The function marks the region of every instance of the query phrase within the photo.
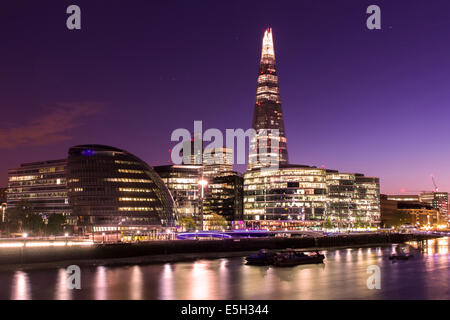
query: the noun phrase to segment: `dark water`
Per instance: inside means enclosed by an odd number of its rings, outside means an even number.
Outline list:
[[[393,262],[387,259],[395,245],[378,247],[345,249],[325,251],[327,258],[324,265],[312,265],[287,268],[245,266],[243,258],[208,260],[201,260],[194,262],[138,266],[81,268],[81,290],[67,290],[67,274],[65,269],[21,271],[0,274],[0,299],[450,299],[450,267],[449,238],[428,241],[422,244],[412,243],[414,258],[407,261]],[[381,289],[367,289],[367,267],[374,264],[380,267]]]

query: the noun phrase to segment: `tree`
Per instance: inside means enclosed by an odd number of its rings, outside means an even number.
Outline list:
[[[187,231],[195,229],[195,223],[193,218],[189,217],[184,217],[180,219],[180,225],[182,228],[183,229]]]
[[[324,224],[324,228],[327,229],[332,229],[334,226],[332,222],[330,217],[327,217],[327,218]]]
[[[17,233],[28,232],[37,233],[41,232],[44,228],[44,222],[41,216],[33,211],[32,205],[27,201],[20,201],[16,206],[12,208],[8,208],[6,214],[6,225],[9,233]]]
[[[53,214],[49,216],[46,230],[48,234],[53,235],[60,235],[62,234],[64,230],[64,226],[66,223],[66,219],[64,215],[60,214]]]
[[[208,217],[209,226],[211,230],[222,230],[227,228],[228,227],[228,223],[226,219],[222,216],[214,213]]]

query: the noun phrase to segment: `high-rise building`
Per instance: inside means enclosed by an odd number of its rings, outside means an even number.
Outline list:
[[[44,219],[53,214],[69,215],[71,212],[71,207],[69,203],[66,175],[67,159],[53,160],[22,164],[19,168],[8,170],[8,182],[7,205],[8,209],[13,208],[20,202],[25,201],[30,204],[34,212],[40,214]]]
[[[327,221],[329,223],[333,226],[340,228],[351,227],[355,222],[355,174],[341,173],[335,170],[327,170],[326,174],[328,194]]]
[[[362,174],[355,174],[355,220],[358,225],[379,225],[381,221],[380,206],[380,187],[379,178],[375,177],[367,177]]]
[[[235,172],[227,172],[226,175],[211,176],[209,179],[205,194],[205,198],[203,203],[204,225],[204,230],[231,229],[234,221],[242,221],[243,207],[243,177],[239,174]],[[226,222],[226,226],[220,227],[218,225],[214,225],[214,214],[223,217]]]
[[[251,139],[248,169],[244,176],[244,224],[250,228],[279,229],[328,228],[343,228],[376,227],[380,221],[379,190],[379,179],[351,173],[339,173],[338,171],[302,165],[289,164],[283,116],[275,60],[272,30],[270,28],[265,31],[258,80],[258,85],[254,110],[253,127],[256,131],[256,137]]]
[[[220,148],[205,149],[203,155],[203,173],[204,177],[213,177],[234,174],[233,169],[233,150],[229,148]]]
[[[201,179],[203,169],[201,165],[166,165],[154,167],[155,172],[159,175],[169,190],[174,200],[177,214],[179,222],[184,218],[190,218],[194,220],[195,226],[198,229],[202,229],[201,187],[199,183]]]
[[[256,131],[256,135],[250,142],[249,169],[267,166],[274,163],[283,165],[288,163],[288,154],[284,123],[283,115],[281,105],[280,93],[278,80],[278,76],[276,68],[272,29],[268,28],[265,32],[263,39],[262,51],[258,75],[256,99],[254,108],[253,123],[252,127]]]
[[[174,228],[176,218],[175,213],[174,202],[168,190],[156,172],[144,162],[135,156],[123,150],[107,146],[97,145],[83,145],[72,147],[69,151],[67,175],[68,179],[69,199],[73,210],[73,214],[77,219],[77,227],[80,232],[97,235],[105,233],[113,239],[125,238],[144,233],[151,237],[156,236],[167,228]]]

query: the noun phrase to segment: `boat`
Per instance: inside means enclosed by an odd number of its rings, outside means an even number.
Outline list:
[[[390,254],[389,260],[407,260],[414,257],[412,254],[392,254],[391,256]]]
[[[275,266],[286,267],[298,265],[311,264],[316,264],[323,263],[325,256],[317,251],[313,254],[308,255],[303,252],[293,251],[284,251],[286,252],[281,252],[276,255],[274,263]]]
[[[405,249],[399,246],[398,245],[395,249],[395,253],[391,254],[389,258],[389,260],[407,260],[414,257],[413,255],[405,251]]]
[[[274,263],[274,259],[276,255],[276,253],[265,249],[261,249],[258,253],[249,255],[246,259],[247,264],[252,265],[270,265]]]

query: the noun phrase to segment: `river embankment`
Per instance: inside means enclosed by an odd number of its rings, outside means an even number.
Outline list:
[[[280,237],[262,238],[251,238],[212,240],[178,240],[156,241],[137,243],[96,244],[91,246],[78,247],[72,246],[54,247],[50,246],[44,247],[1,248],[0,253],[0,271],[23,269],[65,267],[71,264],[76,264],[80,266],[117,265],[127,265],[189,261],[200,259],[214,259],[244,256],[251,252],[264,248],[273,250],[290,248],[310,250],[325,250],[329,248],[335,248],[358,247],[374,245],[385,245],[393,243],[401,243],[409,241],[423,241],[435,238],[438,236],[423,234],[375,233],[371,234],[354,234],[319,237],[284,238]]]

